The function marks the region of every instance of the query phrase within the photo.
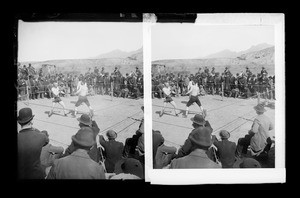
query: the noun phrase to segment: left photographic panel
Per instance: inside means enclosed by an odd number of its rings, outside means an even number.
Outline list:
[[[18,179],[25,179],[133,179],[144,180],[144,134],[143,45],[143,35],[142,22],[80,22],[76,21],[68,22],[26,22],[18,19],[17,28],[17,100],[17,113],[18,137]]]

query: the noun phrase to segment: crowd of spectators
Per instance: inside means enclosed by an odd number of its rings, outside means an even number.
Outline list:
[[[227,66],[220,75],[220,72],[216,72],[214,67],[212,67],[211,72],[206,66],[204,69],[200,68],[195,74],[183,74],[179,72],[175,76],[175,73],[155,74],[157,75],[152,74],[152,98],[163,98],[163,93],[162,89],[165,82],[169,82],[174,96],[185,96],[188,91],[189,85],[192,80],[199,86],[200,90],[200,95],[204,96],[204,95],[208,94],[215,95],[213,94],[221,95],[223,90],[224,97],[244,98],[248,98],[254,96],[256,96],[258,92],[262,98],[268,99],[272,100],[275,99],[275,76],[268,75],[268,73],[263,66],[261,72],[256,74],[250,71],[250,70],[247,66],[245,72],[237,73],[235,75],[231,73]]]
[[[143,96],[143,74],[137,66],[134,71],[130,73],[122,74],[116,66],[114,71],[110,73],[105,71],[105,67],[102,67],[101,72],[96,65],[93,70],[90,67],[87,72],[84,74],[75,75],[71,73],[57,73],[59,72],[49,73],[43,72],[42,67],[37,71],[30,63],[28,67],[24,64],[22,68],[19,64],[18,70],[17,87],[19,100],[32,100],[46,97],[47,98],[52,98],[51,88],[53,87],[55,82],[57,82],[60,88],[65,94],[61,94],[62,97],[69,95],[73,95],[76,91],[77,86],[79,81],[85,79],[87,83],[89,90],[89,94],[92,95],[100,94],[103,95],[113,95],[114,97],[133,98],[139,98]]]

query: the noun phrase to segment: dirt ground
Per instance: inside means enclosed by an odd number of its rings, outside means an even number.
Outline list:
[[[88,99],[95,112],[94,118],[100,129],[100,133],[106,138],[105,134],[108,129],[114,129],[118,134],[117,141],[125,143],[125,139],[132,136],[138,128],[140,122],[130,118],[140,119],[144,116],[141,107],[143,104],[143,99],[134,99],[114,98],[111,101],[111,97],[106,95],[103,96],[99,95],[94,96],[88,96]],[[32,110],[35,116],[33,120],[33,126],[41,131],[46,130],[48,131],[51,145],[60,146],[67,148],[71,142],[71,138],[79,129],[77,118],[81,116],[83,112],[89,113],[88,107],[84,104],[78,107],[79,112],[75,119],[70,112],[67,117],[63,116],[63,110],[57,108],[62,108],[58,103],[52,116],[48,118],[48,114],[51,109],[52,103],[52,99],[43,98],[45,99],[29,100],[29,105],[25,105],[26,101],[17,101],[17,108],[18,110],[24,107],[30,107]],[[61,97],[67,109],[73,110],[78,96],[70,96],[68,97]],[[18,130],[20,127],[18,124]]]
[[[249,129],[251,128],[252,122],[257,114],[253,108],[257,103],[257,99],[237,99],[224,97],[222,101],[222,96],[216,95],[215,96],[209,95],[199,97],[202,105],[207,111],[207,116],[206,118],[210,123],[213,129],[213,134],[220,140],[219,131],[223,129],[229,131],[231,135],[229,140],[237,143],[238,139],[248,133]],[[194,112],[189,112],[187,119],[182,117],[182,112],[177,118],[171,105],[168,104],[164,114],[161,118],[159,115],[163,105],[163,99],[156,98],[152,100],[153,126],[153,130],[160,130],[165,140],[165,144],[169,146],[173,146],[178,149],[184,142],[193,128],[191,118],[195,116],[195,112],[200,112],[200,109],[196,103],[189,107],[189,111],[196,111]],[[173,97],[178,109],[186,109],[186,104],[188,100],[188,96],[180,96],[178,97]],[[266,109],[265,115],[269,117],[274,124],[275,122],[275,109],[273,108],[265,107]],[[271,130],[271,138],[274,139],[275,134],[275,130]],[[261,100],[261,102],[265,100]]]

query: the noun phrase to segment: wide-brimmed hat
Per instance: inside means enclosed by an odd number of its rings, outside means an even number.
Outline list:
[[[140,161],[136,159],[132,158],[125,158],[127,159],[122,159],[120,160],[116,163],[114,172],[117,174],[124,173],[132,174],[137,176],[142,179],[143,179],[143,167]]]
[[[266,111],[266,110],[263,105],[264,104],[259,104],[255,106],[254,105],[254,109],[258,112],[261,112],[262,113]]]
[[[209,128],[205,127],[197,127],[189,137],[190,141],[196,145],[204,147],[208,147],[212,145],[211,132],[211,130]]]
[[[35,115],[32,114],[32,112],[31,108],[25,107],[27,108],[23,108],[19,110],[19,114],[17,118],[18,123],[23,124],[28,122],[32,120]]]
[[[191,121],[199,125],[205,125],[206,122],[203,116],[204,115],[196,114],[192,119],[191,117]]]
[[[77,120],[81,123],[85,125],[91,125],[92,123],[90,116],[87,114],[82,114],[80,118],[77,118]]]
[[[230,137],[230,133],[229,132],[225,130],[221,130],[219,134],[222,140],[223,139],[228,139]]]
[[[91,128],[87,127],[82,127],[76,134],[72,136],[72,141],[77,144],[84,147],[90,147],[92,146],[96,143],[93,131]]]
[[[243,158],[245,159],[240,159],[234,163],[233,168],[261,168],[261,167],[260,163],[256,160],[252,158]]]
[[[117,133],[113,130],[109,130],[106,132],[106,136],[110,139],[115,139],[117,137]]]

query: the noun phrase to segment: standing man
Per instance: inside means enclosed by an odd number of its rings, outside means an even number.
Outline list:
[[[87,81],[83,78],[76,93],[74,94],[77,95],[78,93],[78,99],[75,105],[74,114],[75,117],[78,111],[78,108],[76,108],[84,102],[88,107],[90,111],[91,116],[95,115],[93,114],[93,110],[87,98],[88,90],[88,88],[86,82],[84,81]]]
[[[65,116],[67,116],[66,109],[65,111],[65,106],[63,102],[59,96],[59,93],[63,93],[64,92],[60,90],[58,86],[58,83],[56,82],[55,81],[54,86],[51,90],[53,95],[54,95],[54,100],[52,102],[52,107],[51,111],[50,111],[48,116],[50,117],[53,113],[53,110],[56,103],[58,103],[63,107],[64,115]]]
[[[160,117],[164,114],[164,110],[167,104],[168,103],[169,103],[174,107],[175,115],[178,116],[179,112],[176,111],[177,107],[176,104],[171,97],[171,88],[168,82],[166,82],[164,88],[162,90],[165,96],[164,104],[163,107],[162,111],[160,113]]]
[[[21,129],[18,134],[18,179],[44,179],[46,175],[42,167],[40,159],[42,148],[44,146],[47,144],[47,138],[45,134],[43,134],[38,130],[32,127],[33,123],[32,121],[34,116],[30,108],[23,108],[19,110],[19,114],[17,120],[21,127]]]
[[[201,111],[201,114],[203,114],[205,118],[206,114],[205,116],[206,113],[202,106],[200,101],[198,97],[200,95],[200,91],[198,85],[197,86],[193,80],[192,83],[190,90],[186,93],[189,94],[190,94],[190,98],[187,104],[186,105],[186,114],[182,116],[185,118],[186,118],[188,114],[189,106],[191,106],[195,101],[199,107]]]

